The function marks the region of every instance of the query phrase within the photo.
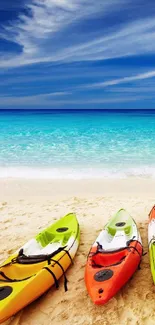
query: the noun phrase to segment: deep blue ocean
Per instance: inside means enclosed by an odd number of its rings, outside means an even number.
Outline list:
[[[0,177],[50,178],[90,178],[119,177],[141,176],[148,177],[155,177],[155,110],[49,110],[0,110]]]

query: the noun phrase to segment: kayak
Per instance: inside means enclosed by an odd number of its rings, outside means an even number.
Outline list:
[[[149,250],[150,259],[150,263],[151,271],[154,283],[155,283],[155,205],[150,212],[149,214],[149,218],[148,233]]]
[[[92,300],[96,304],[104,304],[110,300],[131,277],[138,267],[140,263],[143,249],[142,248],[141,238],[135,222],[129,214],[123,209],[121,209],[114,215],[101,232],[93,245],[89,253],[85,270],[85,281],[88,292]]]
[[[58,280],[63,274],[64,278],[65,291],[67,289],[67,281],[65,273],[70,264],[71,264],[77,250],[79,243],[79,226],[75,214],[68,214],[41,232],[34,238],[29,241],[14,254],[7,259],[0,267],[0,324],[11,316],[47,291],[52,285],[59,286]]]

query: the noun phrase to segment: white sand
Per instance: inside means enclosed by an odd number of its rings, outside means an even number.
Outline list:
[[[7,180],[0,180],[0,191],[1,195],[0,206],[0,219],[1,225],[0,248],[0,260],[1,262],[10,254],[45,227],[69,212],[76,212],[81,230],[81,240],[78,252],[76,256],[74,265],[70,267],[67,272],[68,284],[68,292],[64,293],[63,279],[60,280],[60,287],[58,291],[53,288],[46,294],[37,301],[28,306],[14,317],[3,324],[8,325],[8,324],[17,325],[84,325],[155,325],[155,287],[153,284],[149,264],[149,259],[147,241],[147,234],[148,214],[155,202],[155,180],[139,179],[132,178],[127,180],[77,181],[69,181],[17,180],[13,179]],[[84,269],[88,252],[96,237],[112,214],[122,207],[126,209],[133,216],[137,223],[142,237],[144,249],[147,254],[142,259],[141,270],[137,271],[129,282],[121,289],[119,293],[104,306],[95,306],[91,301],[86,290],[84,280]]]

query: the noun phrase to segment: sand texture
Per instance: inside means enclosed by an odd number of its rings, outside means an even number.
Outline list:
[[[58,290],[53,287],[46,294],[4,323],[14,325],[83,325],[155,325],[155,287],[153,284],[150,270],[147,238],[148,214],[155,202],[155,197],[154,192],[155,186],[155,182],[144,180],[144,182],[131,180],[127,183],[123,183],[108,181],[104,183],[98,182],[85,183],[79,182],[59,182],[56,186],[56,183],[51,181],[51,183],[13,180],[4,180],[0,182],[1,199],[0,204],[0,223],[1,227],[0,244],[0,263],[42,229],[69,212],[76,212],[81,231],[81,239],[79,249],[74,261],[74,265],[69,268],[66,274],[68,279],[68,291],[64,293],[63,279],[60,280],[60,286]],[[142,239],[144,250],[147,254],[142,258],[141,269],[136,272],[128,283],[104,306],[95,306],[91,301],[86,290],[84,280],[84,270],[87,257],[90,247],[101,230],[110,217],[121,208],[125,208],[133,216],[137,223]]]

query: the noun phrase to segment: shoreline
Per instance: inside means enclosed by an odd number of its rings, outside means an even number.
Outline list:
[[[4,167],[0,166],[0,179],[10,179],[41,180],[48,180],[55,181],[60,180],[58,181],[65,180],[89,180],[105,180],[134,179],[132,178],[141,179],[155,179],[155,167],[151,165],[142,166],[144,165],[131,167],[125,166],[121,168],[121,167],[116,164],[116,167],[114,164],[107,166],[101,166],[97,165],[88,167],[84,165],[71,166],[63,166],[57,165],[49,167],[50,166],[35,166],[27,167],[22,166],[10,167],[12,166]]]

